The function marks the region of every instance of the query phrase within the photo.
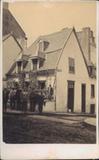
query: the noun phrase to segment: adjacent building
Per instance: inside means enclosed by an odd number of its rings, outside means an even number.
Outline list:
[[[27,45],[27,40],[25,32],[23,30],[19,24],[16,20],[15,17],[14,17],[9,9],[8,3],[4,2],[3,5],[3,30],[2,34],[3,38],[3,43],[2,47],[3,53],[3,81],[5,86],[6,82],[6,74],[7,74],[9,69],[16,58],[20,53],[21,52],[26,49]]]

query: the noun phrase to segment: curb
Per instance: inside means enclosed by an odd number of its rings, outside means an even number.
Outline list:
[[[86,120],[88,120],[87,118],[83,123],[83,125],[90,128],[90,129],[94,129],[95,131],[96,127],[96,121],[94,125],[94,122],[93,124]]]

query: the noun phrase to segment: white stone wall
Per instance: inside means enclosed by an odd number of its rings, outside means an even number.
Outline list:
[[[75,81],[74,96],[74,112],[81,112],[81,84],[84,83],[86,84],[86,112],[88,112],[90,111],[91,95],[91,83],[94,84],[96,83],[95,80],[91,80],[88,75],[87,69],[81,52],[79,47],[75,36],[74,33],[72,33],[63,51],[58,67],[59,71],[60,70],[62,71],[57,72],[56,89],[56,101],[57,111],[66,111],[67,107],[67,88],[68,84],[67,81],[70,80]],[[75,59],[75,74],[73,74],[69,73],[69,70],[68,59],[70,57]],[[94,101],[95,103],[95,98]]]

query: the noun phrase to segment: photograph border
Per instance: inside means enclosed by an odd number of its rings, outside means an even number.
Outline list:
[[[96,107],[97,105],[96,122],[96,144],[9,144],[5,143],[2,141],[3,137],[3,121],[2,116],[3,118],[2,112],[2,108],[1,106],[0,109],[0,115],[1,121],[0,126],[1,132],[0,136],[1,142],[0,146],[1,152],[1,159],[84,159],[88,158],[92,159],[99,158],[99,114],[98,104],[99,106],[99,92],[98,94],[99,86],[99,45],[99,3],[97,0],[97,14],[96,35],[97,51],[97,81],[96,87],[97,89]],[[2,75],[2,4],[3,2],[1,0],[1,16],[0,14],[1,21],[0,30],[1,28],[0,37],[0,53],[1,51],[0,58],[0,75]],[[2,77],[2,76],[0,76],[0,101],[2,107]],[[5,2],[10,2],[8,1],[14,2],[16,1],[14,0],[3,1]],[[18,1],[22,2],[25,0],[15,0]],[[49,2],[53,0],[45,0]],[[39,1],[44,1],[42,0],[36,0]],[[24,1],[28,1],[28,2],[30,1],[26,0]],[[63,1],[62,0],[59,0],[59,1]],[[64,1],[66,1],[67,0],[63,0]],[[69,0],[72,1],[74,0]],[[77,0],[80,1],[82,0]]]

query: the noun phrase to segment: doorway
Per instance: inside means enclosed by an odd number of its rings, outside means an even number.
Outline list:
[[[82,87],[81,92],[82,92],[81,97],[82,103],[81,101],[82,112],[86,112],[86,84],[82,84],[82,85],[81,89]]]
[[[67,104],[68,110],[69,112],[73,112],[74,110],[74,81],[68,81],[68,95]]]

